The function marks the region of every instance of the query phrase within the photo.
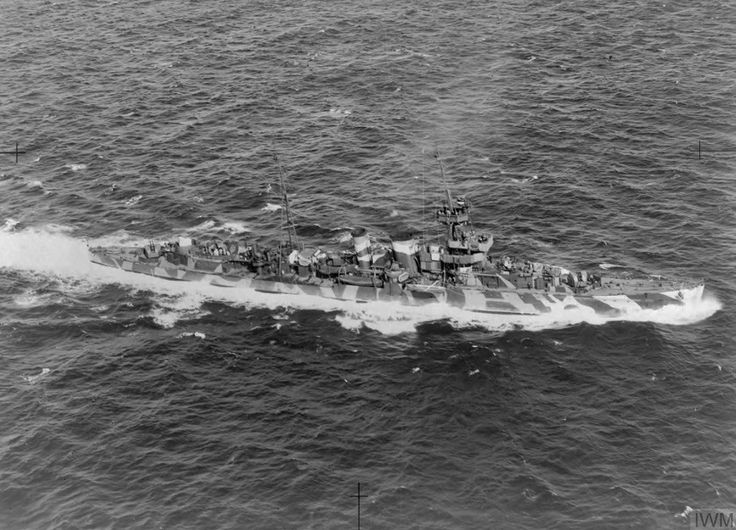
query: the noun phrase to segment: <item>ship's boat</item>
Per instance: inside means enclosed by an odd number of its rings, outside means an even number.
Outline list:
[[[687,300],[701,299],[703,292],[703,282],[672,281],[659,276],[641,276],[568,270],[562,267],[504,256],[492,256],[493,236],[475,231],[470,223],[470,203],[463,198],[456,198],[446,189],[446,199],[435,211],[437,221],[444,227],[445,236],[438,240],[426,240],[421,237],[400,238],[387,244],[373,241],[365,230],[352,231],[352,248],[321,248],[306,250],[295,244],[289,231],[289,242],[266,248],[245,241],[197,240],[186,237],[163,243],[152,242],[142,247],[98,247],[89,249],[93,263],[171,280],[205,282],[219,286],[272,293],[299,294],[349,301],[394,301],[409,305],[441,303],[476,312],[518,315],[542,315],[554,310],[586,307],[606,316],[615,316],[626,311],[683,305]],[[288,199],[284,191],[284,199],[289,226]]]

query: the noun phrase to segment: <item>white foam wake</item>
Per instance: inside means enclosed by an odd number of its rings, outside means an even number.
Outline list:
[[[558,329],[585,322],[594,325],[600,325],[613,321],[652,322],[669,325],[683,325],[696,323],[710,317],[723,306],[714,296],[707,294],[700,296],[703,290],[695,289],[687,292],[684,305],[673,305],[659,309],[623,308],[621,314],[614,316],[607,316],[596,313],[592,308],[580,305],[563,309],[563,303],[548,313],[533,316],[519,315],[487,314],[464,310],[442,304],[436,304],[419,307],[410,307],[388,302],[378,302],[367,304],[361,304],[353,310],[345,308],[344,314],[335,318],[347,329],[359,330],[363,326],[376,330],[384,334],[394,334],[414,331],[417,324],[437,320],[448,320],[455,329],[480,328],[495,332],[502,332],[513,329],[524,329],[532,331],[539,331],[547,329]]]
[[[700,296],[702,290],[685,292],[685,304],[652,310],[628,307],[616,318],[596,314],[591,308],[580,306],[553,309],[550,313],[534,316],[487,314],[468,311],[442,304],[433,304],[420,307],[404,306],[394,302],[375,302],[361,303],[326,299],[313,296],[263,293],[248,289],[220,287],[200,282],[170,281],[92,264],[84,241],[72,237],[62,230],[28,228],[20,231],[0,230],[0,267],[27,271],[86,282],[92,287],[115,283],[139,290],[147,290],[158,294],[157,305],[151,316],[163,327],[172,327],[180,318],[196,318],[202,315],[201,306],[207,299],[249,307],[314,309],[339,312],[335,319],[347,329],[360,330],[364,326],[388,335],[414,331],[419,324],[439,320],[449,321],[456,328],[480,327],[495,332],[518,328],[533,330],[560,328],[583,322],[601,324],[614,320],[643,321],[679,325],[694,323],[708,318],[721,308],[720,302],[713,296]],[[129,243],[135,239],[122,232],[112,236],[90,242],[91,245]]]

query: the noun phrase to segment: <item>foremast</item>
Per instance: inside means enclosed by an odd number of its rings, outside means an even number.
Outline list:
[[[472,226],[469,213],[470,203],[462,196],[454,200],[447,184],[443,166],[439,156],[436,156],[439,164],[446,197],[446,203],[439,207],[436,212],[437,221],[447,227],[444,249],[440,257],[444,272],[453,276],[462,283],[475,284],[473,270],[479,271],[488,267],[489,263],[487,254],[493,244],[493,238],[489,235],[476,233]]]

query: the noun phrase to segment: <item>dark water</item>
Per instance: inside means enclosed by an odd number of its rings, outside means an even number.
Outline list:
[[[0,528],[357,528],[357,484],[361,482],[361,528],[687,528],[686,508],[736,508],[736,379],[733,265],[736,260],[734,10],[730,2],[612,2],[598,6],[578,0],[557,2],[182,2],[2,2],[0,42],[0,146],[11,150],[17,140],[26,154],[0,157],[0,391]],[[710,298],[701,307],[607,322],[576,318],[538,322],[503,322],[455,313],[415,314],[391,306],[352,307],[305,299],[273,299],[192,285],[168,284],[90,266],[83,240],[110,243],[209,233],[270,241],[279,235],[280,212],[274,212],[277,152],[285,168],[299,232],[307,245],[344,240],[348,228],[364,225],[379,240],[404,229],[435,231],[429,210],[442,188],[434,151],[441,152],[451,184],[472,200],[474,224],[494,231],[498,248],[576,268],[615,263],[653,273],[705,279]]]

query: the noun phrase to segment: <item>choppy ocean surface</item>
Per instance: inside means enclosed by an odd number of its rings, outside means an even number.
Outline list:
[[[505,528],[688,528],[688,508],[736,508],[736,288],[736,95],[736,13],[731,2],[560,1],[446,2],[44,1],[0,2],[0,150],[25,150],[0,157],[0,528],[357,529],[359,481],[361,528],[466,529]],[[86,243],[117,243],[213,234],[270,242],[279,237],[276,152],[285,167],[299,235],[307,245],[343,241],[351,228],[363,226],[381,240],[400,230],[435,231],[430,211],[442,188],[434,151],[441,153],[451,185],[471,199],[474,225],[494,232],[498,249],[574,268],[620,265],[655,274],[705,279],[708,297],[700,306],[606,322],[575,314],[531,322],[482,318],[449,310],[414,312],[390,305],[345,305],[295,297],[277,298],[147,278],[93,266],[87,260]]]

